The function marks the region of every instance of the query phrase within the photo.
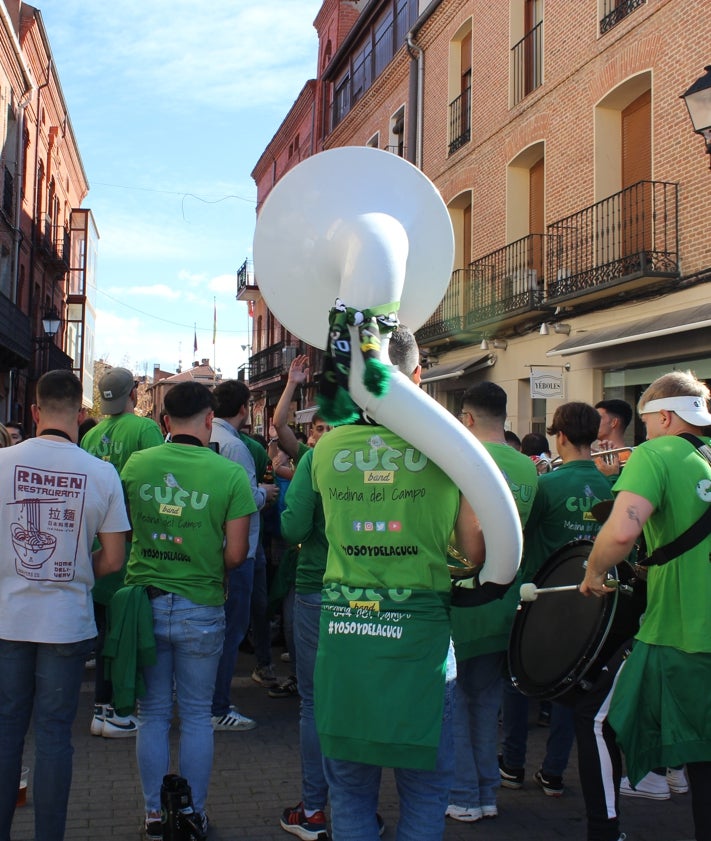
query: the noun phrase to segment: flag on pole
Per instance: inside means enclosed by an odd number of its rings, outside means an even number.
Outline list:
[[[251,299],[247,302],[248,304],[248,316],[253,318],[254,316],[254,303]]]
[[[198,346],[196,330],[196,324],[194,324],[194,353],[196,354],[198,351]]]
[[[214,307],[213,320],[213,340],[212,338],[213,347],[216,343],[217,319],[216,301],[214,297],[213,302]]]

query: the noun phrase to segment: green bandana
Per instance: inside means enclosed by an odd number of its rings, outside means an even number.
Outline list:
[[[335,305],[329,314],[329,331],[324,358],[324,364],[318,397],[319,415],[328,423],[335,425],[355,422],[361,415],[360,410],[350,396],[348,391],[351,357],[350,326],[358,327],[360,347],[365,363],[364,385],[369,392],[377,397],[382,397],[389,389],[390,369],[380,360],[381,336],[390,334],[398,325],[397,312],[400,303],[393,303],[361,311],[344,305],[340,299],[336,299]]]

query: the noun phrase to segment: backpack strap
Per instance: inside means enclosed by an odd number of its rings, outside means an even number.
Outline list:
[[[652,554],[638,562],[640,566],[646,567],[653,566],[660,566],[665,564],[694,547],[711,534],[711,505],[703,515],[680,535],[669,543],[656,549]],[[696,436],[690,433],[682,433],[678,436],[690,442],[711,465],[711,448]]]

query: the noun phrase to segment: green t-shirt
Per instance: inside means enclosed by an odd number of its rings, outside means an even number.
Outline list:
[[[135,415],[131,412],[118,415],[107,417],[86,433],[80,444],[81,448],[102,460],[111,462],[119,473],[132,453],[141,450],[161,445],[165,439],[158,425],[152,419]],[[127,543],[124,564],[121,570],[102,577],[97,580],[92,591],[92,597],[95,603],[108,605],[114,594],[124,584],[125,570],[131,545]],[[97,540],[94,548],[98,548]]]
[[[99,423],[85,434],[80,445],[87,452],[113,464],[120,472],[132,453],[162,444],[164,440],[160,428],[152,419],[135,415],[131,413],[125,413],[120,415],[110,416]]]
[[[325,520],[320,495],[313,488],[311,469],[314,449],[308,448],[299,461],[285,497],[285,509],[281,515],[281,537],[290,545],[300,544],[296,573],[296,593],[321,592],[328,548],[325,532]]]
[[[225,522],[252,514],[256,509],[246,472],[242,466],[220,456],[207,447],[170,443],[132,454],[121,474],[133,529],[133,537],[126,575],[126,584],[152,585],[183,596],[201,605],[218,605],[224,602],[223,526]]]
[[[524,531],[523,557],[518,583],[531,581],[533,577],[554,552],[575,539],[594,539],[601,526],[592,513],[592,507],[599,501],[613,498],[609,481],[597,468],[592,460],[576,460],[565,463],[552,472],[539,477],[537,494]]]
[[[452,633],[457,659],[464,660],[475,656],[507,649],[512,624],[519,599],[518,588],[512,584],[504,598],[473,608],[461,608],[453,607],[451,613]],[[526,524],[533,506],[538,482],[538,475],[534,462],[527,456],[521,454],[506,444],[483,442],[484,446],[503,474],[514,498],[522,527]]]
[[[253,438],[245,433],[239,432],[239,437],[248,448],[255,462],[255,468],[256,480],[258,484],[263,481],[269,460],[268,454],[262,445]]]
[[[674,540],[704,513],[711,501],[711,467],[691,444],[678,436],[663,436],[646,442],[633,451],[614,487],[614,492],[628,491],[643,497],[655,507],[643,530],[648,553]],[[647,608],[637,639],[652,645],[670,646],[688,653],[711,652],[711,537],[707,537],[690,550],[664,565],[649,567],[647,582]]]
[[[440,739],[449,630],[448,610],[450,579],[446,559],[447,546],[459,511],[459,490],[437,465],[398,436],[381,426],[351,425],[336,428],[320,439],[313,452],[312,475],[314,488],[321,496],[325,515],[328,548],[315,675],[315,719],[324,756],[402,768],[434,768]]]
[[[355,587],[386,587],[449,593],[451,584],[446,562],[446,551],[459,509],[459,490],[441,469],[403,439],[381,426],[349,425],[332,430],[319,441],[314,451],[312,471],[314,489],[320,492],[325,514],[329,551],[324,583],[335,582]]]

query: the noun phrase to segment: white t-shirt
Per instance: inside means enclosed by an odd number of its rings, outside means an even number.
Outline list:
[[[129,527],[119,476],[112,464],[95,458],[70,442],[59,442],[40,437],[0,450],[0,639],[69,644],[96,636],[91,592],[94,582],[91,549],[96,534],[128,531]]]

